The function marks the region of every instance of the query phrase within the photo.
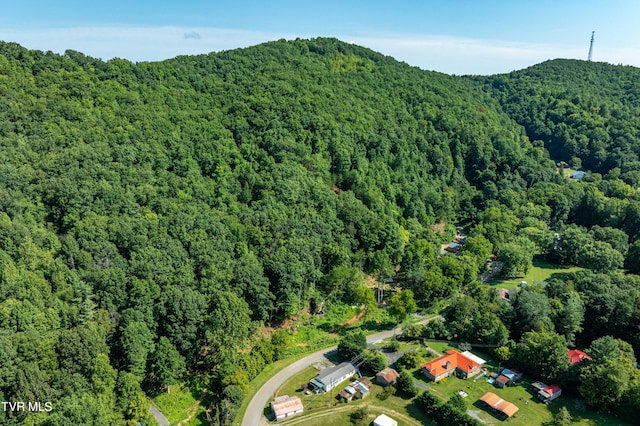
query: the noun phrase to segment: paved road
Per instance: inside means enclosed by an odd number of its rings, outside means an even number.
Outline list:
[[[333,346],[313,353],[291,364],[280,371],[265,383],[256,393],[253,397],[248,406],[242,421],[242,426],[268,425],[267,420],[263,414],[264,408],[269,400],[274,396],[278,388],[288,380],[292,376],[300,372],[309,366],[324,360],[335,351],[337,350],[337,346]],[[369,345],[381,340],[391,337],[402,332],[401,327],[394,330],[387,330],[367,336],[367,342]],[[437,316],[428,318],[419,322],[420,325],[442,316]]]
[[[170,426],[170,422],[168,420],[154,405],[150,405],[150,410],[152,414],[160,426]]]

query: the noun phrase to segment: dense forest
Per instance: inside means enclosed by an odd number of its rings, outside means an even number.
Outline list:
[[[503,76],[458,77],[420,70],[369,50],[330,38],[272,42],[250,48],[150,63],[95,59],[71,50],[62,55],[25,49],[15,43],[0,43],[0,398],[4,401],[53,401],[55,411],[35,413],[0,411],[0,425],[150,424],[147,398],[186,378],[196,378],[213,391],[212,423],[228,425],[244,395],[247,382],[278,356],[283,334],[261,338],[257,328],[338,304],[376,306],[374,291],[361,276],[396,279],[398,295],[412,294],[420,308],[445,298],[452,300],[447,322],[421,331],[426,334],[493,342],[527,360],[524,370],[537,372],[551,361],[538,359],[541,347],[594,347],[605,355],[569,379],[590,405],[628,415],[640,400],[640,374],[633,364],[640,345],[640,113],[639,69],[590,62],[555,60]],[[535,254],[555,263],[580,266],[581,271],[523,291],[507,306],[476,281],[492,254],[503,262],[506,277],[526,272]],[[461,256],[440,256],[440,245],[449,238],[439,224],[463,225],[469,235]],[[621,376],[602,402],[592,388],[614,363]],[[560,160],[587,172],[581,181],[568,180],[555,167]],[[561,381],[564,369],[543,371]]]

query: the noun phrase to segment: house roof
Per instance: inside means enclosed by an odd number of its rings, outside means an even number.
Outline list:
[[[372,383],[371,382],[367,377],[361,377],[358,381],[360,384],[364,385],[367,389],[371,388]]]
[[[469,351],[465,351],[461,353],[461,354],[470,359],[481,365],[485,364],[486,362],[485,360],[477,356]]]
[[[380,426],[397,426],[397,421],[391,418],[384,414],[380,414],[374,421],[374,424]]]
[[[386,382],[391,383],[396,380],[399,376],[398,372],[395,369],[391,368],[386,368],[375,375],[379,377],[383,378]]]
[[[520,409],[513,404],[509,402],[504,400],[497,395],[491,392],[488,392],[482,396],[480,400],[492,408],[496,410],[501,412],[508,417],[512,416]]]
[[[288,397],[290,396],[285,395],[285,396],[278,398],[271,403],[272,409],[276,417],[290,413],[303,410],[303,406],[302,402],[299,397],[295,396]]]
[[[584,352],[580,350],[576,349],[568,350],[567,354],[570,358],[571,365],[572,364],[576,364],[581,362],[586,359],[587,360],[592,360],[592,358]]]
[[[508,384],[511,379],[508,377],[504,375],[500,375],[496,380],[496,381],[506,385],[507,384]]]
[[[553,395],[557,393],[561,392],[561,388],[557,385],[550,385],[545,388],[541,391],[543,392],[550,395]]]
[[[369,391],[368,387],[362,383],[361,382],[357,382],[352,386],[358,391],[359,391],[363,394],[367,394]]]
[[[428,370],[433,376],[437,376],[441,374],[456,368],[468,373],[481,366],[481,364],[461,353],[452,349],[445,351],[445,354],[429,362],[422,364],[421,368]]]
[[[542,382],[538,381],[533,383],[532,382],[532,387],[538,391],[540,391],[549,386],[547,385]]]
[[[508,377],[511,380],[517,379],[521,374],[520,372],[513,370],[511,370],[506,368],[502,370],[501,375]]]
[[[332,381],[338,381],[346,375],[352,374],[357,370],[355,366],[350,362],[345,362],[333,367],[327,368],[319,372],[314,379],[326,385],[330,385]]]

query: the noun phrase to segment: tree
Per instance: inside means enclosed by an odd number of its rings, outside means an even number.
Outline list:
[[[640,274],[640,240],[636,240],[630,247],[627,253],[625,261],[625,266],[629,272],[636,274]]]
[[[549,301],[545,294],[527,288],[519,292],[513,304],[516,337],[525,332],[538,328],[543,328],[544,321],[547,320],[551,310]]]
[[[347,333],[340,338],[338,345],[338,354],[342,359],[346,360],[350,360],[361,354],[365,350],[367,346],[366,341],[366,337],[362,331],[353,331]]]
[[[511,358],[511,353],[509,347],[505,346],[501,346],[494,349],[494,354],[499,363],[503,365],[506,362]]]
[[[114,392],[117,376],[117,371],[110,366],[109,357],[105,354],[98,354],[94,362],[91,382],[93,390],[98,397],[100,399],[107,404],[110,409],[114,409],[116,400]]]
[[[462,413],[465,413],[467,409],[466,406],[465,402],[461,395],[457,392],[451,396],[447,402],[447,404],[451,406],[454,409]]]
[[[387,367],[387,360],[386,356],[382,353],[376,350],[366,350],[364,354],[364,360],[362,364],[361,368],[375,374],[376,373],[383,370]]]
[[[519,243],[507,243],[499,250],[498,258],[503,264],[501,271],[502,276],[509,278],[519,276],[524,276],[532,265],[532,261],[534,252],[531,248]]]
[[[553,382],[557,382],[562,380],[564,373],[568,370],[569,366],[566,343],[564,337],[555,333],[539,332],[532,331],[524,333],[521,342],[517,344],[512,359],[515,362],[525,371],[535,377],[541,377],[542,380]]]
[[[586,351],[591,357],[593,362],[600,364],[612,360],[622,358],[626,359],[631,364],[636,363],[636,358],[633,349],[629,343],[619,339],[615,339],[611,336],[604,336],[595,340],[594,340]]]
[[[584,305],[578,293],[574,292],[570,292],[566,297],[561,311],[559,313],[556,322],[556,331],[564,336],[569,346],[573,345],[576,333],[582,331],[582,325],[584,318]]]
[[[573,423],[573,419],[566,407],[563,406],[554,414],[552,424],[554,426],[567,426]]]
[[[396,365],[398,368],[411,370],[417,368],[421,362],[421,358],[419,354],[416,350],[411,350],[406,352],[396,361]]]
[[[373,289],[369,288],[364,285],[360,285],[356,290],[354,300],[357,304],[358,303],[364,307],[364,317],[367,318],[375,314],[378,306]]]
[[[479,272],[483,272],[487,261],[488,261],[493,253],[493,244],[481,234],[467,237],[464,247],[464,253],[472,254],[475,258],[478,269]]]
[[[206,302],[204,296],[197,291],[187,287],[181,287],[174,285],[170,285],[165,288],[161,295],[157,310],[158,323],[163,334],[174,342],[181,354],[187,356],[192,356],[197,349],[201,332],[203,315],[206,307]]]
[[[389,300],[390,308],[389,313],[395,318],[398,323],[402,323],[408,316],[416,311],[417,307],[412,290],[405,289],[407,290],[402,290],[393,295]]]
[[[395,386],[398,391],[405,395],[409,397],[414,397],[418,392],[417,388],[413,382],[413,378],[408,370],[403,370],[399,372],[399,374]]]
[[[141,380],[145,375],[149,354],[154,352],[154,337],[152,333],[145,322],[135,320],[125,324],[121,330],[119,341],[119,347],[123,356],[123,363],[122,367],[126,370],[134,374]]]
[[[640,378],[640,372],[624,358],[616,358],[608,360],[603,363],[595,363],[587,365],[582,369],[580,374],[581,384],[578,389],[587,404],[595,408],[604,410],[613,408],[633,383],[637,383]]]
[[[151,358],[151,366],[150,370],[152,375],[152,380],[157,387],[166,387],[168,394],[170,391],[170,385],[177,383],[186,370],[185,360],[180,354],[172,343],[166,337],[161,336],[156,346],[156,350]]]

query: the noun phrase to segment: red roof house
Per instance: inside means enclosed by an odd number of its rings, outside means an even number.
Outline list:
[[[449,349],[440,357],[426,363],[422,364],[421,369],[426,377],[436,382],[453,374],[457,374],[462,378],[468,378],[480,372],[481,364],[470,357],[453,349]]]
[[[548,403],[552,401],[561,395],[562,390],[559,386],[555,385],[550,385],[538,392],[538,396],[543,402]]]
[[[583,361],[584,360],[592,360],[592,358],[584,352],[577,349],[568,350],[567,354],[570,358],[570,362],[574,365],[579,363]]]

